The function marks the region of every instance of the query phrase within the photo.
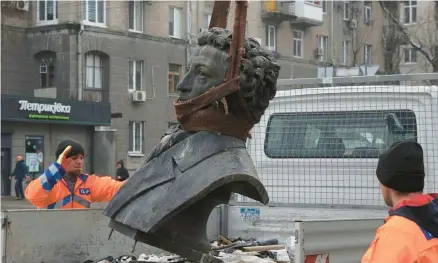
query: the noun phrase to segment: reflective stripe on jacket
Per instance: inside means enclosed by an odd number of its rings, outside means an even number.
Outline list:
[[[27,187],[25,193],[25,197],[35,206],[39,208],[56,209],[85,208],[89,208],[92,202],[109,202],[124,183],[114,180],[110,177],[100,177],[92,175],[81,174],[78,178],[75,185],[73,194],[69,189],[66,182],[62,179],[65,173],[65,171],[58,163],[54,162],[48,168],[40,177],[30,183]]]
[[[409,200],[402,202],[390,211],[390,216],[385,219],[385,224],[378,229],[374,240],[363,257],[361,263],[433,263],[438,262],[438,194],[416,195]]]

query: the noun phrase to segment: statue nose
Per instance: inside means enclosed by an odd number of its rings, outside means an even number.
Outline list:
[[[182,79],[176,86],[176,90],[181,92],[190,91],[191,88],[190,85],[186,85],[188,84],[186,80],[186,78]]]

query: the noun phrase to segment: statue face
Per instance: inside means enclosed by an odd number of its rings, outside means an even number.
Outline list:
[[[176,89],[179,93],[179,99],[182,101],[190,100],[204,93],[209,89],[223,82],[228,70],[228,54],[217,49],[211,46],[203,46],[198,48],[191,57],[190,68],[188,72],[178,84]]]

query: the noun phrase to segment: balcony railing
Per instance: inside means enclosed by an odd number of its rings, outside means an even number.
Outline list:
[[[278,24],[284,21],[289,21],[297,19],[295,13],[294,1],[281,1],[269,0],[267,1],[262,1],[262,13],[261,15],[263,20],[269,22],[273,23]]]
[[[303,0],[287,1],[268,0],[266,1],[262,1],[262,12],[261,16],[264,21],[276,24],[280,24],[284,21],[288,21],[292,24],[302,27],[317,26],[323,24],[323,16],[322,5],[313,3],[316,1],[307,1]]]
[[[84,101],[97,102],[101,102],[102,100],[102,89],[89,89],[89,88],[83,90],[83,99]]]

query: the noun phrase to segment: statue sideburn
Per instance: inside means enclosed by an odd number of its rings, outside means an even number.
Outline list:
[[[215,98],[212,90],[223,83],[228,71],[230,42],[232,36],[229,30],[215,27],[198,35],[198,45],[190,58],[188,71],[176,87],[180,97],[173,102],[179,124],[169,128],[138,170],[126,182],[105,209],[104,214],[111,218],[109,227],[134,239],[195,261],[212,262],[221,262],[217,258],[207,255],[210,250],[210,244],[207,239],[206,228],[207,222],[212,210],[219,205],[228,203],[232,194],[237,193],[265,204],[269,201],[267,191],[259,179],[252,160],[246,149],[246,140],[253,125],[259,122],[270,102],[276,94],[276,87],[280,66],[275,62],[271,52],[260,46],[254,39],[245,38],[244,51],[240,74],[240,91],[245,101],[244,110],[238,100],[236,92],[204,105],[205,99]]]

